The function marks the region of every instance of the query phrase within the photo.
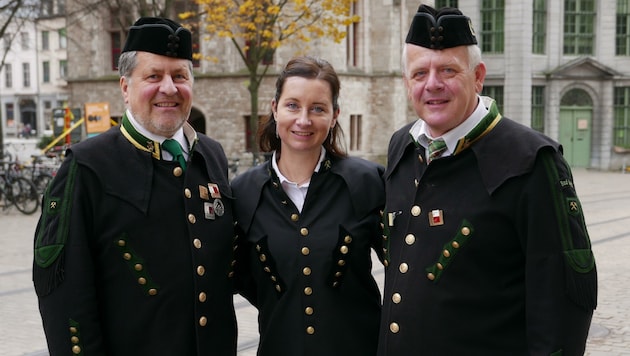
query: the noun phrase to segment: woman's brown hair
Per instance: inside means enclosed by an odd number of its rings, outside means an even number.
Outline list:
[[[320,79],[329,83],[332,95],[333,110],[336,112],[339,108],[338,100],[340,89],[340,82],[335,70],[330,63],[322,59],[309,56],[301,56],[293,58],[289,61],[280,75],[277,79],[276,84],[275,101],[278,102],[282,92],[284,84],[287,78],[297,76],[310,79]],[[281,141],[276,132],[276,121],[272,111],[266,119],[261,123],[258,134],[259,142],[259,148],[264,152],[279,151],[281,147]],[[330,131],[326,139],[323,144],[324,148],[331,154],[338,157],[344,157],[348,155],[342,146],[343,142],[343,132],[338,122]]]

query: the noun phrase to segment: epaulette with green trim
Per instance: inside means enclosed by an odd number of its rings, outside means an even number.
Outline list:
[[[553,202],[564,256],[566,277],[565,283],[568,296],[577,304],[589,309],[595,309],[597,302],[597,277],[594,257],[581,206],[574,187],[569,167],[566,161],[557,164],[551,155],[543,154],[540,155],[546,170]]]
[[[64,249],[68,237],[72,202],[72,198],[77,170],[77,162],[73,159],[61,167],[57,175],[44,196],[41,217],[36,231],[34,251],[33,281],[37,295],[41,297],[50,293],[64,281]]]

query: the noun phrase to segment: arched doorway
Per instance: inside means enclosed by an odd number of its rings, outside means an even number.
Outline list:
[[[189,116],[188,121],[190,124],[195,130],[196,131],[201,133],[206,134],[206,124],[205,117],[202,112],[197,109],[193,107]]]
[[[19,107],[21,123],[21,136],[27,138],[37,133],[37,128],[36,105],[35,101],[29,98],[30,99],[23,99],[19,101]]]
[[[593,102],[590,95],[583,89],[576,88],[571,90],[564,94],[561,100],[559,126],[559,141],[563,148],[564,156],[568,163],[573,167],[588,167],[590,161],[593,106]]]

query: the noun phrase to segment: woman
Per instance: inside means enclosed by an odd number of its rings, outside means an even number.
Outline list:
[[[371,247],[381,254],[382,229],[380,213],[384,200],[381,165],[348,156],[340,145],[343,135],[337,121],[340,112],[338,102],[340,82],[332,66],[326,61],[310,57],[297,57],[288,63],[278,79],[270,117],[261,127],[259,144],[262,151],[273,153],[270,160],[236,177],[232,183],[238,232],[237,263],[237,281],[239,292],[258,308],[260,339],[258,355],[325,355],[375,355],[380,314],[380,292],[372,275]]]

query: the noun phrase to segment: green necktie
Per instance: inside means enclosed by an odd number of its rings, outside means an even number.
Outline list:
[[[178,161],[182,169],[186,170],[186,161],[184,157],[182,149],[180,145],[176,140],[172,139],[167,139],[160,145],[175,158],[173,159]]]
[[[440,138],[429,142],[428,150],[429,152],[427,163],[430,163],[432,160],[437,158],[441,156],[441,154],[445,151],[447,147],[445,141]]]

